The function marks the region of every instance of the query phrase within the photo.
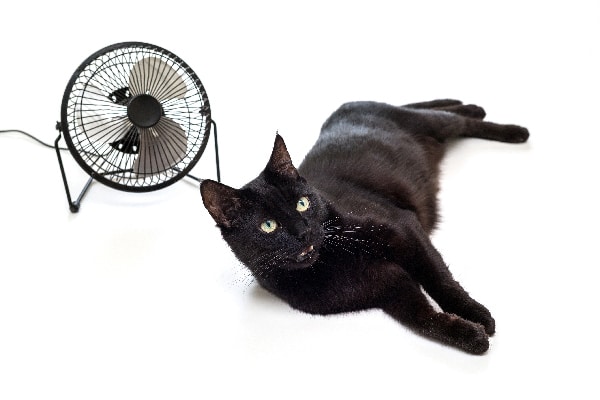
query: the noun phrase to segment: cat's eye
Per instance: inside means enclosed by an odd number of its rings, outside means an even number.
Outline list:
[[[262,231],[266,232],[267,233],[271,233],[277,229],[277,222],[273,220],[266,220],[262,222],[260,227]]]
[[[310,204],[309,200],[307,197],[303,196],[298,201],[296,206],[296,210],[300,212],[304,212],[305,211],[309,208]]]

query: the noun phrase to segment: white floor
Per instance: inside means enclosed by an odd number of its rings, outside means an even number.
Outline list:
[[[598,326],[598,171],[600,66],[598,48],[600,7],[594,2],[572,1],[564,4],[503,1],[491,6],[481,2],[395,2],[285,3],[249,2],[187,5],[183,2],[149,2],[143,9],[122,1],[6,6],[0,26],[3,53],[0,71],[0,129],[22,129],[52,143],[64,88],[72,73],[88,55],[111,43],[132,40],[151,42],[175,52],[195,70],[207,89],[219,133],[223,182],[237,187],[256,176],[267,162],[276,129],[283,135],[297,164],[316,138],[321,123],[342,101],[376,100],[399,104],[449,96],[485,106],[489,120],[528,126],[531,142],[518,146],[467,139],[453,146],[445,161],[441,197],[443,221],[433,239],[459,281],[494,313],[498,329],[486,356],[470,356],[416,336],[378,311],[324,318],[297,313],[256,286],[228,250],[201,203],[197,182],[188,179],[153,194],[128,194],[94,183],[77,214],[69,213],[55,153],[18,134],[0,134],[0,399],[49,399],[346,398],[546,398],[597,398]],[[207,178],[215,178],[212,140],[193,174]],[[86,175],[65,152],[66,169],[74,192],[86,181]]]

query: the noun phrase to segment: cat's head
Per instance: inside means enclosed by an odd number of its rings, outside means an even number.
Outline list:
[[[204,180],[201,185],[201,192],[204,205],[220,229],[223,237],[239,260],[256,273],[265,273],[269,270],[278,269],[295,270],[309,267],[317,260],[324,237],[323,223],[327,213],[326,206],[322,198],[299,174],[293,165],[283,139],[277,135],[271,157],[264,171],[256,178],[238,190],[212,180]]]

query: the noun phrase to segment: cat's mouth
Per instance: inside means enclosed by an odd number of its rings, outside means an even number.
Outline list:
[[[309,267],[317,260],[318,256],[318,251],[314,245],[310,245],[305,247],[293,258],[292,257],[293,262],[287,266],[292,269],[300,269]]]
[[[315,252],[314,247],[312,244],[301,251],[296,258],[296,261],[301,262],[302,262],[311,257],[314,253]]]

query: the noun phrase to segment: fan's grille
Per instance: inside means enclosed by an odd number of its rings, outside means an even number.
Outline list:
[[[84,169],[96,179],[110,186],[129,191],[150,191],[169,185],[185,174],[196,164],[206,145],[210,128],[210,108],[207,96],[199,79],[184,61],[173,54],[159,47],[143,43],[122,43],[105,48],[88,58],[74,74],[66,89],[62,106],[62,120],[66,141],[73,156]],[[136,124],[128,113],[128,106],[135,97],[140,95],[148,95],[157,100],[161,111],[154,125],[146,127]]]

